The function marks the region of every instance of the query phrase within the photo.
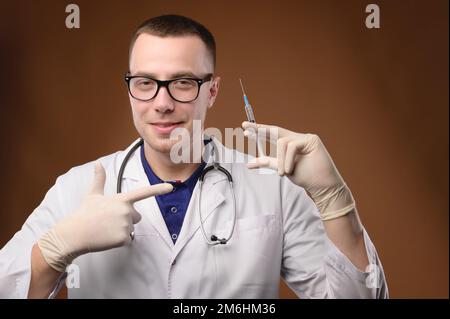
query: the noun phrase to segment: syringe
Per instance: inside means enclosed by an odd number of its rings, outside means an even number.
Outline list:
[[[254,123],[256,123],[255,117],[254,115],[252,106],[250,104],[246,94],[245,93],[243,85],[241,79],[239,78],[240,83],[243,95],[245,105],[245,109],[248,121]],[[261,141],[258,137],[257,131],[256,134],[256,138],[258,151],[259,155],[257,156],[264,156],[263,146],[262,145]]]

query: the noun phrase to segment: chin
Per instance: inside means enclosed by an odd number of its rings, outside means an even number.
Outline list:
[[[168,137],[159,137],[153,136],[146,140],[146,141],[152,149],[158,152],[163,153],[170,153],[171,148],[178,142],[174,140],[172,140]]]

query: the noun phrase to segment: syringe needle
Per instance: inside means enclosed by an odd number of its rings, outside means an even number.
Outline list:
[[[248,121],[252,123],[256,123],[255,117],[254,116],[252,107],[249,102],[244,89],[241,78],[239,78],[239,80],[243,94],[244,101],[245,105],[245,109],[247,116]],[[256,135],[257,149],[259,156],[264,156],[264,153],[263,146],[261,141],[258,137],[257,128],[255,131]]]
[[[239,79],[240,83],[243,94],[245,95],[245,93],[244,88],[240,77]]]

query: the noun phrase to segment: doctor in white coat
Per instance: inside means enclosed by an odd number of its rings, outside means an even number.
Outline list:
[[[192,135],[194,120],[204,122],[207,110],[212,107],[219,90],[220,77],[214,76],[215,43],[212,35],[205,27],[186,17],[170,15],[149,19],[140,26],[133,37],[130,50],[130,70],[127,78],[134,124],[144,143],[129,159],[122,176],[122,193],[116,194],[117,177],[124,158],[135,142],[126,149],[74,168],[58,178],[41,203],[28,218],[22,228],[0,251],[0,298],[47,298],[55,289],[67,269],[77,270],[68,274],[75,284],[69,287],[69,298],[278,298],[280,275],[300,298],[388,298],[388,292],[382,266],[374,246],[360,221],[353,197],[321,141],[316,135],[296,133],[285,129],[246,122],[242,125],[247,136],[266,127],[277,131],[277,158],[260,157],[247,164],[246,155],[225,147],[216,139],[202,147],[207,155],[214,146],[218,162],[232,175],[235,202],[226,175],[212,170],[204,181],[200,204],[205,232],[225,238],[233,225],[233,208],[235,204],[237,217],[233,235],[226,244],[208,245],[202,233],[199,220],[199,192],[198,175],[211,161],[211,157],[205,156],[205,163],[196,158],[188,163],[173,163],[169,153],[176,142],[168,137],[175,128],[183,128]],[[180,211],[170,208],[182,220],[178,227],[168,216],[166,198],[178,198]],[[260,174],[258,168],[274,170],[279,174]],[[183,187],[191,191],[181,193]]]

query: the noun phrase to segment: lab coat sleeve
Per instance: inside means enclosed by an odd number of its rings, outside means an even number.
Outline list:
[[[388,298],[388,292],[383,269],[375,248],[365,229],[363,230],[366,249],[369,259],[369,266],[364,272],[357,269],[351,262],[328,238],[326,234],[316,206],[303,189],[293,184],[286,177],[281,180],[281,193],[283,217],[284,238],[283,243],[282,277],[289,287],[301,298]]]
[[[0,298],[27,298],[31,274],[31,251],[33,246],[41,236],[61,218],[65,213],[58,199],[60,199],[61,177],[59,177],[54,185],[47,193],[42,202],[32,213],[27,219],[21,228],[0,251]]]

